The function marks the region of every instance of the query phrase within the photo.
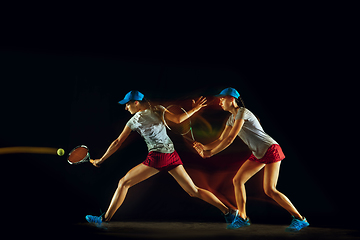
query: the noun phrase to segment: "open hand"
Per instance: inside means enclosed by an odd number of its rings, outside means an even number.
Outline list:
[[[195,101],[193,98],[192,103],[192,107],[197,111],[198,111],[202,108],[208,105],[206,104],[207,100],[206,97],[200,96],[202,97],[200,97]]]

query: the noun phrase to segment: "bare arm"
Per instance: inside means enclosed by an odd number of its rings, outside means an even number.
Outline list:
[[[212,156],[222,151],[228,147],[234,140],[240,131],[245,121],[244,119],[240,119],[235,121],[234,125],[231,130],[228,136],[223,139],[218,146],[211,150],[210,151],[209,155]]]
[[[204,145],[203,144],[203,149],[206,150],[211,150],[215,148],[227,137],[228,137],[229,134],[232,128],[231,126],[226,125],[225,128],[219,138],[212,142],[208,144]]]
[[[201,97],[195,102],[193,99],[193,105],[194,107],[186,113],[178,114],[171,113],[170,111],[166,110],[165,116],[166,118],[167,119],[173,122],[178,124],[181,123],[189,118],[203,107],[208,106],[206,105],[206,101],[207,101],[205,97]]]
[[[201,144],[197,143],[194,144],[194,147],[200,155],[201,157],[206,158],[210,157],[222,151],[228,147],[234,140],[240,131],[245,121],[244,119],[238,119],[240,120],[236,120],[233,127],[227,126],[225,128],[222,134],[219,139],[210,144],[201,146]]]
[[[132,130],[126,125],[123,130],[119,137],[114,140],[109,147],[103,156],[99,159],[92,160],[90,161],[94,166],[99,167],[99,165],[103,162],[119,149],[122,144],[126,139],[128,137]]]

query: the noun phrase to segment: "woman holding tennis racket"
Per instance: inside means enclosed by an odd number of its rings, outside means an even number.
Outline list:
[[[122,132],[116,140],[114,140],[105,153],[100,159],[91,160],[90,162],[97,167],[119,149],[122,144],[132,131],[137,131],[144,139],[147,145],[149,153],[145,161],[131,169],[120,181],[111,201],[110,205],[105,213],[100,216],[95,216],[87,215],[86,218],[88,222],[100,224],[104,221],[110,221],[117,210],[122,204],[130,187],[135,185],[162,171],[166,171],[170,173],[179,184],[190,196],[199,198],[211,204],[221,210],[225,217],[226,221],[230,223],[235,217],[235,210],[231,210],[220,201],[215,195],[208,191],[197,187],[184,169],[181,159],[175,150],[172,141],[167,135],[166,128],[161,117],[163,111],[166,111],[165,117],[169,120],[176,123],[180,123],[184,121],[202,108],[206,106],[206,98],[199,98],[195,103],[193,109],[184,114],[173,114],[161,106],[152,107],[148,102],[143,101],[144,95],[138,91],[131,91],[126,94],[124,99],[118,103],[126,105],[125,109],[130,112],[133,116],[127,123]]]
[[[244,143],[248,145],[252,153],[249,159],[242,165],[233,179],[234,189],[238,212],[233,222],[226,227],[229,229],[234,229],[250,225],[245,209],[246,199],[245,184],[251,177],[264,168],[264,177],[263,186],[265,193],[291,214],[293,218],[292,222],[286,231],[298,231],[310,224],[307,221],[297,210],[287,197],[276,189],[279,173],[281,161],[285,158],[281,148],[275,140],[265,133],[256,116],[250,111],[244,107],[239,107],[237,103],[238,99],[243,103],[238,92],[233,88],[226,88],[216,97],[220,97],[220,105],[224,111],[230,112],[231,114],[221,135],[220,138],[209,144],[205,145],[198,142],[194,142],[194,147],[203,158],[208,158],[226,149],[234,140],[238,135]]]

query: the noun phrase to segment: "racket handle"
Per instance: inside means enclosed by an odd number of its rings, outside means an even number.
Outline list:
[[[195,142],[195,140],[190,138],[186,136],[183,136],[184,138],[192,142]]]

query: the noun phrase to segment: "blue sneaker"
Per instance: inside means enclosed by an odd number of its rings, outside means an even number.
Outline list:
[[[85,217],[86,219],[89,223],[93,223],[96,224],[97,227],[100,227],[102,223],[102,215],[100,216],[96,216],[88,215]]]
[[[293,218],[291,223],[290,226],[285,229],[286,232],[296,232],[301,230],[301,229],[306,227],[310,225],[309,224],[306,219],[305,217],[303,220],[300,220],[296,218],[293,216],[292,216]]]
[[[250,226],[249,218],[245,219],[241,218],[238,214],[239,213],[237,213],[234,220],[231,224],[226,227],[226,229],[237,229],[243,227]]]
[[[226,223],[232,223],[234,221],[235,217],[237,214],[238,210],[234,211],[235,210],[230,210],[230,211],[227,215],[223,215],[225,219]]]

